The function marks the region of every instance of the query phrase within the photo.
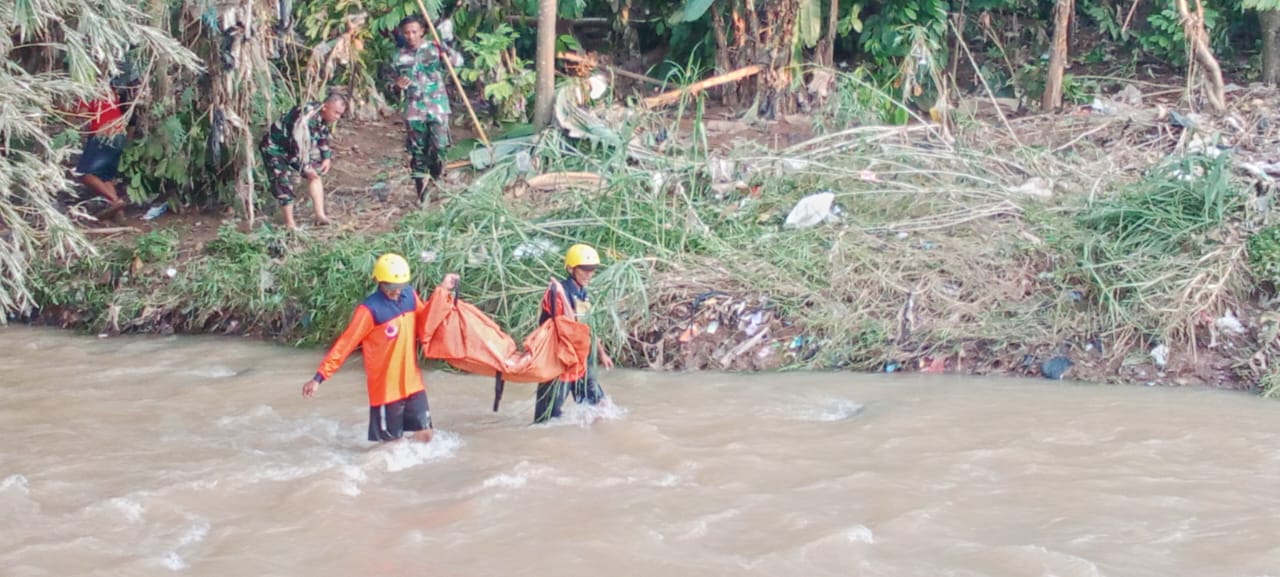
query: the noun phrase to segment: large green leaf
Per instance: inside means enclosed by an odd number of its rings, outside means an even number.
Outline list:
[[[1260,11],[1273,10],[1280,10],[1280,0],[1243,0],[1243,8]]]
[[[669,19],[669,23],[676,24],[683,22],[693,22],[699,20],[708,10],[714,0],[686,0],[684,6],[676,10]]]
[[[799,9],[797,20],[798,36],[806,48],[815,47],[822,36],[823,27],[822,0],[800,0]]]

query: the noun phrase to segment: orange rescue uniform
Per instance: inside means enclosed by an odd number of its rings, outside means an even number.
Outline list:
[[[380,291],[376,291],[357,306],[347,328],[333,345],[320,365],[315,377],[320,382],[332,377],[356,348],[361,347],[365,366],[370,407],[377,407],[402,400],[424,389],[416,357],[417,346],[423,334],[422,323],[426,318],[427,304],[419,298],[412,288],[406,287],[401,293],[398,301],[393,301]]]

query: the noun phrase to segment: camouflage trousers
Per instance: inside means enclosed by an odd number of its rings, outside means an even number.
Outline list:
[[[281,206],[286,206],[295,201],[294,183],[295,177],[301,174],[301,163],[299,158],[277,145],[265,142],[260,144],[259,148],[263,161],[271,192]],[[312,163],[312,170],[318,170],[318,164]]]
[[[405,147],[410,156],[410,170],[414,179],[422,178],[428,175],[436,179],[442,175],[444,166],[444,154],[449,145],[448,115],[426,120],[410,120],[406,122],[407,134]]]

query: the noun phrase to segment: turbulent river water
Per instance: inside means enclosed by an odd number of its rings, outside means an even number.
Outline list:
[[[512,576],[974,576],[1259,577],[1280,575],[1280,403],[1226,391],[1078,385],[1032,381],[907,375],[795,374],[743,375],[606,372],[602,382],[616,404],[607,410],[570,406],[561,422],[532,427],[532,387],[509,383],[500,413],[491,412],[492,381],[434,371],[426,373],[437,440],[375,447],[365,441],[367,412],[359,354],[309,402],[299,394],[322,354],[226,337],[135,337],[96,339],[59,331],[12,327],[0,331],[0,574],[8,576]]]

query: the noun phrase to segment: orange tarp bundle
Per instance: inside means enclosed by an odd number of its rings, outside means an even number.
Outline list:
[[[456,299],[448,290],[437,288],[429,301],[421,332],[423,353],[427,358],[442,360],[461,371],[486,376],[497,376],[507,382],[542,383],[560,378],[567,381],[576,380],[585,374],[590,344],[590,328],[566,314],[557,314],[537,328],[524,341],[524,352],[518,351],[515,342],[494,321],[473,305]],[[559,307],[559,311],[571,311],[558,283],[553,280],[551,290],[564,305]]]

